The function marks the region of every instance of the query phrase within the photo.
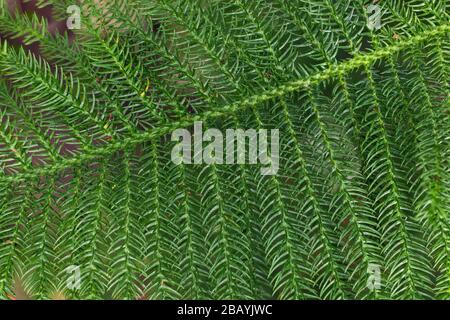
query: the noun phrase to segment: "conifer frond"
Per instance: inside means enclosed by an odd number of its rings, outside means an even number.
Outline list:
[[[47,299],[59,292],[72,299],[384,299],[450,299],[450,193],[449,6],[446,0],[409,1],[321,0],[146,0],[76,1],[80,9],[81,28],[71,34],[50,34],[46,18],[9,11],[4,0],[0,1],[0,299],[14,295],[14,281],[19,278],[32,298]],[[226,129],[279,129],[279,157],[279,169],[275,175],[264,175],[263,163],[173,163],[174,142],[170,135],[179,128],[191,134],[200,121],[204,131],[215,128],[225,136]],[[56,17],[68,19],[67,7],[75,1],[38,1],[40,7],[51,5]],[[80,271],[80,287],[70,286],[71,269]],[[374,26],[372,7],[380,11],[380,25]],[[40,54],[29,52],[23,45],[39,44]]]

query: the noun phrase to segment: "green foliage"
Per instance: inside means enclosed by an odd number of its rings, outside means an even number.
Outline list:
[[[46,21],[34,15],[10,14],[1,0],[0,32],[3,36],[0,55],[0,298],[13,296],[15,278],[21,278],[27,292],[35,298],[45,299],[60,291],[70,298],[227,299],[409,299],[450,298],[450,203],[449,2],[445,0],[380,0],[383,26],[378,30],[369,30],[368,0],[107,0],[100,6],[94,0],[83,0],[81,5],[82,21],[74,42],[66,35],[49,35]],[[258,165],[175,165],[171,160],[171,132],[178,128],[191,128],[195,120],[215,128],[271,128],[280,130],[280,169],[277,175],[262,176]],[[68,290],[66,267],[79,265],[82,277],[80,289]],[[39,43],[43,55],[38,57],[9,42],[13,38],[22,38],[26,44]],[[41,5],[53,4],[55,13],[65,20],[71,0],[45,1]],[[381,287],[370,288],[374,266],[380,270]]]

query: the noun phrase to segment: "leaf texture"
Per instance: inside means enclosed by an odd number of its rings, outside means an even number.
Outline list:
[[[81,9],[81,30],[74,30],[75,41],[67,34],[50,35],[45,18],[8,12],[5,0],[0,5],[0,168],[0,298],[9,299],[19,278],[30,296],[46,300],[58,293],[76,299],[450,299],[450,199],[449,4],[446,0],[397,0],[380,2],[382,28],[369,28],[371,1],[291,0],[121,0],[101,1],[85,0],[77,2]],[[173,164],[171,133],[178,128],[191,132],[199,120],[205,129],[278,129],[280,138],[279,169],[276,175],[261,175],[262,164]],[[52,5],[56,16],[67,20],[66,8],[74,1],[39,1],[40,6]],[[69,266],[80,267],[80,288],[67,287]],[[25,44],[39,43],[40,56],[12,43],[18,37]],[[379,286],[371,287],[375,275],[379,275]]]

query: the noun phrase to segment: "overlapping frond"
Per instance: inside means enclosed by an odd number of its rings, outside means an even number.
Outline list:
[[[0,169],[0,299],[14,295],[14,283],[18,278],[32,297],[46,299],[61,291],[69,298],[183,299],[303,299],[450,298],[450,111],[448,76],[449,60],[449,3],[444,0],[411,1],[397,0],[376,3],[381,13],[381,25],[374,29],[370,1],[236,0],[118,0],[106,1],[80,0],[81,29],[74,31],[75,41],[67,34],[51,35],[44,18],[8,12],[5,1],[0,1]],[[173,145],[169,135],[178,128],[190,133],[198,120],[205,129],[279,129],[279,171],[274,175],[261,175],[262,164],[175,164],[171,158]],[[40,6],[52,5],[57,17],[67,18],[66,8],[74,1],[39,1]],[[13,45],[12,38],[40,45],[40,56]],[[70,285],[74,270],[80,270],[80,287]]]

